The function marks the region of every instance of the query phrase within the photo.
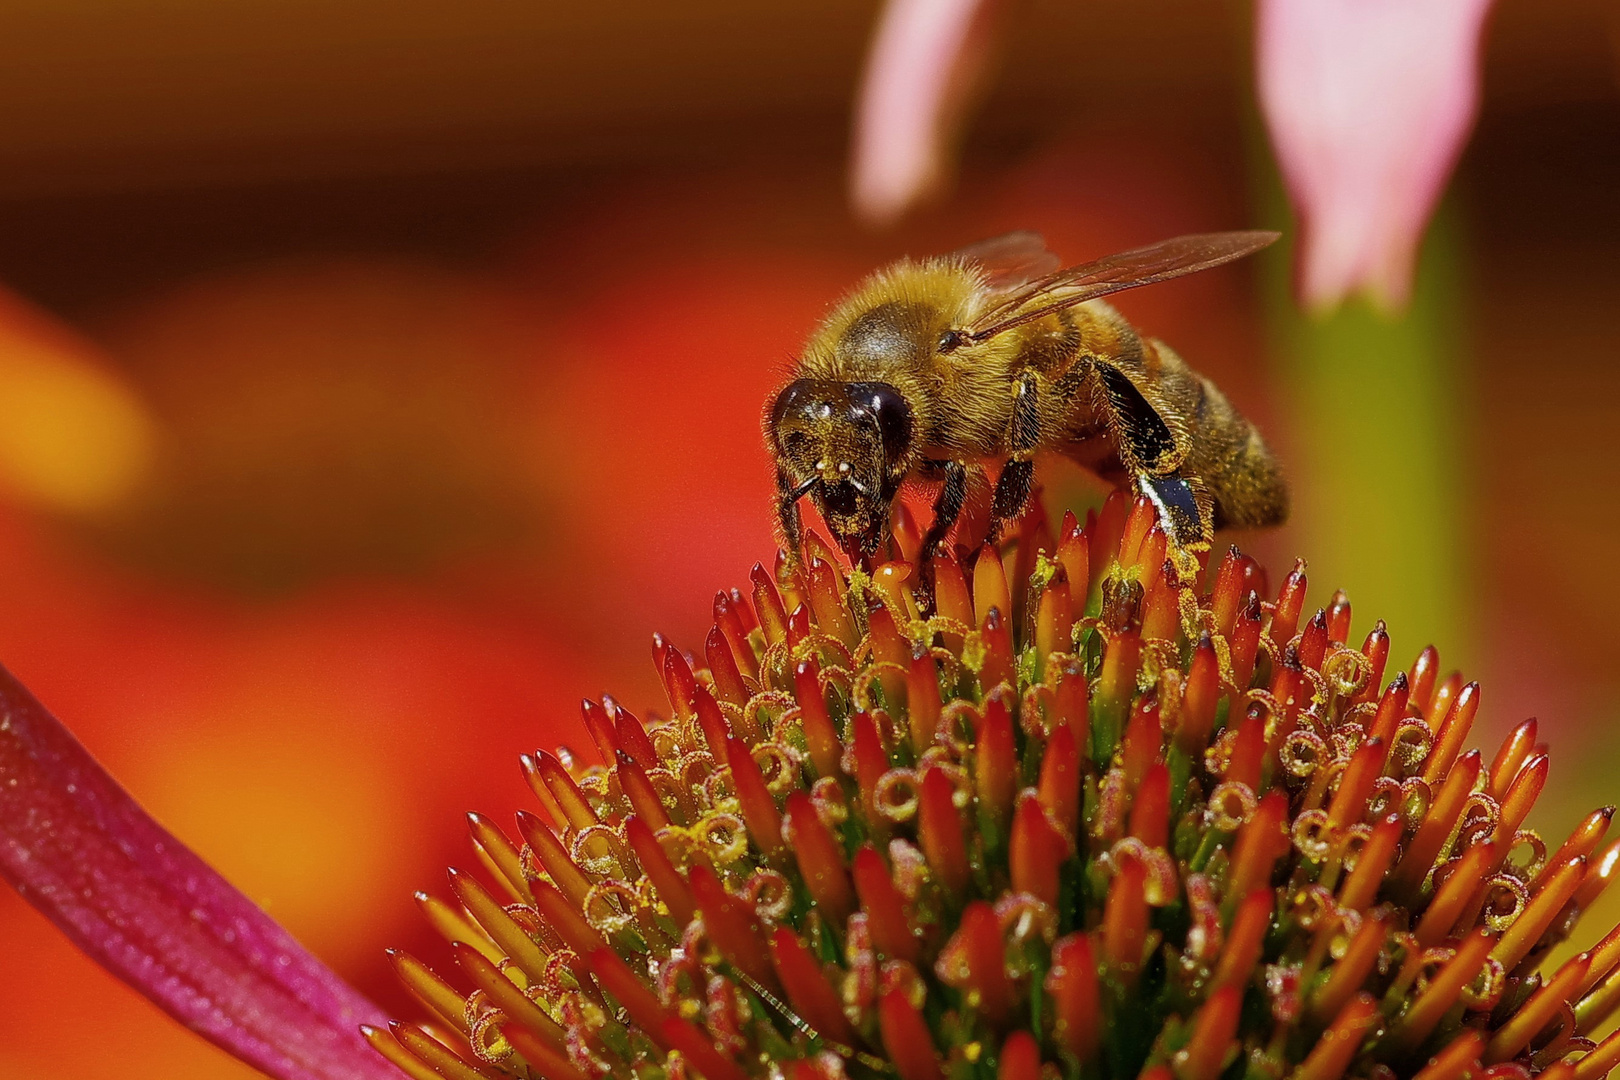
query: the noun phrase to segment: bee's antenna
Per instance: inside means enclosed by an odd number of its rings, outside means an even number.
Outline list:
[[[790,495],[791,501],[796,502],[804,497],[814,486],[820,482],[820,476],[813,476],[806,480],[793,490]]]

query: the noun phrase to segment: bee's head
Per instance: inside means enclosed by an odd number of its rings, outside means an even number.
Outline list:
[[[845,382],[801,378],[787,385],[776,398],[768,418],[768,435],[778,465],[795,495],[809,494],[842,547],[853,557],[873,554],[886,531],[890,506],[904,478],[912,447],[914,427],[911,407],[896,388],[884,382]]]

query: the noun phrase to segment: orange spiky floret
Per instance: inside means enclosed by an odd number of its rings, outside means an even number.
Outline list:
[[[1384,683],[1391,642],[1382,622],[1354,650],[1345,594],[1310,616],[1301,561],[1268,601],[1264,570],[1234,549],[1209,574],[1170,557],[1150,505],[1116,496],[1083,525],[1068,516],[1056,540],[1034,512],[1010,546],[936,562],[934,616],[924,619],[904,561],[846,575],[815,536],[802,569],[754,567],[749,590],[718,593],[702,666],[659,637],[653,651],[671,713],[643,722],[610,699],[586,703],[584,720],[603,764],[538,751],[521,762],[541,812],[519,814],[515,842],[488,818],[470,817],[475,852],[494,888],[453,870],[454,903],[418,896],[462,972],[452,981],[403,953],[390,959],[432,1020],[365,1034],[411,1077],[681,1080],[1114,1080],[1505,1078],[1596,1080],[1620,1060],[1620,1036],[1590,1037],[1620,1005],[1620,927],[1559,967],[1540,970],[1620,864],[1620,840],[1604,844],[1614,808],[1591,813],[1553,854],[1523,823],[1548,774],[1534,721],[1517,728],[1490,761],[1464,745],[1480,703],[1479,685],[1442,673],[1432,646]]]

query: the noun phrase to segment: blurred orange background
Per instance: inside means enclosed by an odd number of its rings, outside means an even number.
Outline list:
[[[1244,226],[1276,211],[1251,91],[1248,6],[1207,0],[1026,4],[965,149],[962,181],[948,200],[896,232],[872,234],[850,220],[842,174],[851,100],[876,6],[870,3],[609,0],[589,5],[16,0],[0,5],[0,280],[15,294],[0,301],[0,656],[150,809],[345,976],[391,1008],[412,1013],[381,957],[392,943],[441,961],[409,898],[470,858],[459,814],[473,808],[504,818],[525,799],[516,754],[580,738],[578,699],[608,690],[637,711],[662,705],[649,658],[653,630],[697,646],[714,596],[774,548],[759,409],[815,317],[862,273],[902,253],[932,253],[1013,228],[1035,228],[1075,261],[1185,231]],[[1501,0],[1488,31],[1483,114],[1437,225],[1444,355],[1432,418],[1443,435],[1435,503],[1447,560],[1432,572],[1346,559],[1332,532],[1408,486],[1375,411],[1328,440],[1260,269],[1233,269],[1125,296],[1121,309],[1209,374],[1271,434],[1305,499],[1289,528],[1240,540],[1280,571],[1295,554],[1329,553],[1311,566],[1316,598],[1342,584],[1357,602],[1359,633],[1384,613],[1403,663],[1434,635],[1446,660],[1485,682],[1482,740],[1536,713],[1556,752],[1538,824],[1556,833],[1617,791],[1606,763],[1620,746],[1617,667],[1620,543],[1620,22],[1604,0]],[[0,891],[0,1079],[182,1080],[257,1075],[182,1030],[86,960],[11,891]],[[1341,492],[1313,470],[1332,458],[1366,463],[1357,492]]]

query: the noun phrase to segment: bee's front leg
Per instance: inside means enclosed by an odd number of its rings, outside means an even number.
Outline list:
[[[778,467],[776,476],[777,488],[776,511],[783,549],[787,555],[790,566],[797,569],[802,558],[802,525],[798,502],[800,495],[785,471]]]
[[[926,467],[943,475],[943,483],[934,507],[934,519],[922,542],[918,582],[918,601],[925,613],[931,614],[933,610],[934,588],[933,560],[939,546],[959,518],[966,499],[969,469],[965,462],[956,460],[939,462],[927,462]]]
[[[993,494],[987,543],[996,543],[1004,526],[1022,513],[1029,499],[1033,484],[1034,470],[1034,454],[1040,443],[1040,421],[1038,405],[1037,378],[1034,372],[1026,371],[1017,379],[1008,438],[1010,458],[1002,470]]]

